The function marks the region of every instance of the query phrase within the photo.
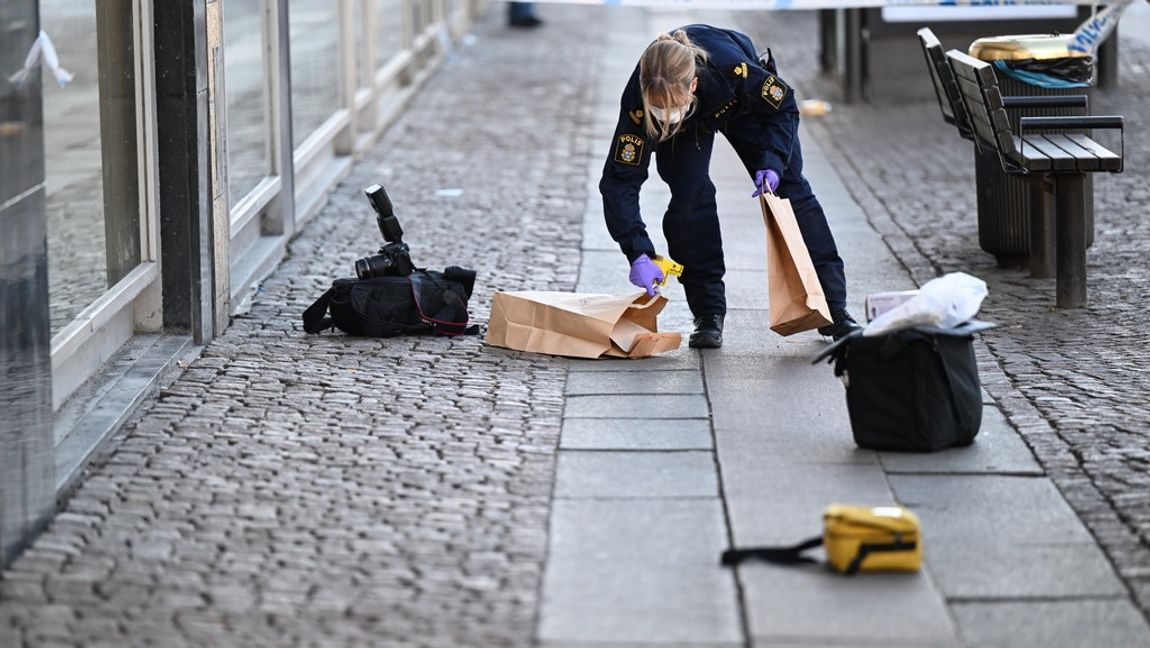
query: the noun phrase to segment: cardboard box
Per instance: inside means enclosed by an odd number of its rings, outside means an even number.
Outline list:
[[[919,290],[906,290],[902,291],[889,291],[874,293],[867,296],[865,302],[866,318],[868,323],[872,321],[880,315],[906,302],[918,294]]]

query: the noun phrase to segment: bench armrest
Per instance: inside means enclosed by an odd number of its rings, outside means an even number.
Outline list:
[[[1021,130],[1085,129],[1115,129],[1124,130],[1124,118],[1120,116],[1072,116],[1070,117],[1021,117],[1020,122]]]
[[[1005,108],[1088,108],[1088,97],[1084,95],[1065,95],[1061,96],[1008,96],[1001,98]]]
[[[1110,115],[1106,116],[1056,117],[1020,117],[1019,137],[1024,138],[1027,130],[1093,129],[1116,129],[1120,131],[1119,174],[1124,168],[1124,116]]]

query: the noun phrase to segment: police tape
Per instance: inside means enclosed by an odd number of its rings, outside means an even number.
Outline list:
[[[795,10],[925,6],[948,7],[1009,7],[1030,6],[1083,5],[1091,6],[1099,4],[1099,0],[536,0],[547,3],[681,9],[708,10]],[[1120,4],[1116,4],[1099,13],[1096,18],[1114,8],[1127,5],[1134,0],[1123,0]],[[1121,14],[1120,9],[1115,14]]]
[[[1123,12],[1134,0],[1121,0],[1097,13],[1076,29],[1070,42],[1067,47],[1071,51],[1080,52],[1092,55],[1095,51],[1117,27],[1118,21]]]

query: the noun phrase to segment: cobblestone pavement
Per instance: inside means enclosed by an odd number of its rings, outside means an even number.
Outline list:
[[[408,109],[290,247],[290,257],[262,287],[252,309],[126,426],[49,528],[0,578],[0,646],[183,646],[528,645],[534,633],[566,365],[547,358],[483,348],[478,337],[367,339],[303,335],[299,314],[336,276],[348,276],[354,259],[375,252],[379,235],[360,188],[381,180],[388,188],[417,262],[435,268],[454,263],[480,270],[472,315],[485,322],[495,289],[573,289],[585,193],[595,59],[581,54],[601,39],[596,12],[557,6],[548,11],[556,26],[533,33],[508,32],[496,10],[477,28],[478,42],[432,77]],[[462,188],[460,197],[436,196],[438,188]]]
[[[1150,375],[1140,343],[1150,334],[1150,269],[1145,262],[1150,250],[1150,187],[1146,183],[1150,146],[1150,47],[1128,38],[1121,43],[1119,89],[1095,92],[1091,107],[1094,113],[1126,115],[1126,173],[1095,176],[1096,240],[1088,255],[1089,307],[1080,310],[1054,311],[1054,280],[1031,280],[1023,270],[1000,269],[978,245],[972,147],[943,122],[933,100],[904,105],[836,105],[827,117],[806,122],[834,158],[837,169],[872,223],[920,283],[945,272],[963,270],[987,280],[991,291],[980,316],[1000,324],[998,329],[982,337],[1010,383],[986,385],[1108,554],[1145,613],[1150,613],[1150,472]],[[817,31],[814,13],[795,12],[749,17],[750,30],[767,36],[780,61],[781,73],[807,97],[838,97],[831,80],[818,77],[814,35]],[[920,83],[927,84],[925,65]]]

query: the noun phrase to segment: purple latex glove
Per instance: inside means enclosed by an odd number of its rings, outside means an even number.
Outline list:
[[[780,181],[780,176],[774,170],[768,169],[756,170],[754,179],[756,190],[751,197],[757,197],[764,193],[774,193],[778,188]]]
[[[632,262],[629,278],[630,282],[635,285],[646,290],[649,296],[652,297],[656,295],[655,285],[663,281],[664,277],[662,270],[645,254],[642,254]]]

